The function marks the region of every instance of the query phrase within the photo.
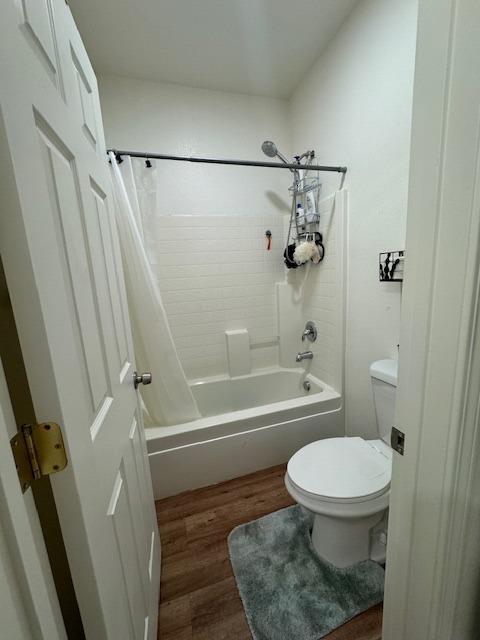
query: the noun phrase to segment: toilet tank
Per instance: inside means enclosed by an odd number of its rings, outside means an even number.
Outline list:
[[[391,429],[394,424],[395,403],[397,382],[398,363],[396,360],[387,359],[374,362],[370,368],[370,373],[372,381],[374,403],[376,416],[377,430],[380,438],[390,446],[390,439]]]

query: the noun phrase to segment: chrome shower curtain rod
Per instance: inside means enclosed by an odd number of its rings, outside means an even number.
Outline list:
[[[228,165],[258,167],[290,169],[306,169],[314,171],[346,173],[348,168],[338,166],[308,165],[304,165],[293,163],[285,163],[223,159],[203,158],[160,154],[112,149],[108,149],[106,153],[113,152],[117,159],[123,155],[127,155],[132,157],[143,158],[147,160],[152,159],[180,161],[187,162]]]

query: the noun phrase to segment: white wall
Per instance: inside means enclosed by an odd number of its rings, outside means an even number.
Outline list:
[[[173,155],[268,160],[261,151],[261,143],[266,139],[274,140],[282,152],[288,155],[291,147],[288,114],[288,104],[286,100],[213,91],[113,76],[99,76],[98,81],[107,146],[119,149],[149,151]],[[275,169],[236,167],[163,161],[158,165],[159,185],[162,192],[161,215],[231,215],[285,213],[285,207],[289,207],[287,190],[290,183],[290,172]]]
[[[417,6],[417,0],[363,0],[356,7],[330,45],[297,88],[291,102],[291,111],[294,151],[307,147],[316,149],[318,163],[348,166],[345,184],[349,194],[346,377],[346,422],[347,434],[375,437],[375,419],[368,368],[373,360],[396,355],[400,320],[401,284],[378,282],[378,253],[384,250],[404,248],[412,92]],[[324,193],[338,189],[339,179],[335,174],[324,174]]]

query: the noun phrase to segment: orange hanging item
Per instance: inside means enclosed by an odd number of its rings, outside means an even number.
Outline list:
[[[270,251],[271,250],[272,242],[272,234],[270,230],[268,230],[265,232],[266,244],[266,250]]]

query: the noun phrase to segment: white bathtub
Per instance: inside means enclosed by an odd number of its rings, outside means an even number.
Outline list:
[[[202,417],[216,416],[246,409],[260,407],[303,397],[308,398],[323,391],[325,385],[312,376],[308,378],[311,387],[308,393],[303,387],[303,383],[306,378],[304,371],[297,369],[282,369],[278,368],[254,373],[249,375],[232,378],[224,376],[195,381],[190,385]]]
[[[235,378],[221,376],[192,381],[191,387],[203,418],[191,422],[165,427],[151,427],[146,430],[147,441],[155,498],[165,497],[187,490],[216,483],[280,463],[286,462],[294,452],[307,443],[322,438],[343,435],[343,421],[341,395],[330,387],[301,369],[284,369],[276,367]],[[310,391],[305,391],[302,384],[307,379],[310,383]]]

